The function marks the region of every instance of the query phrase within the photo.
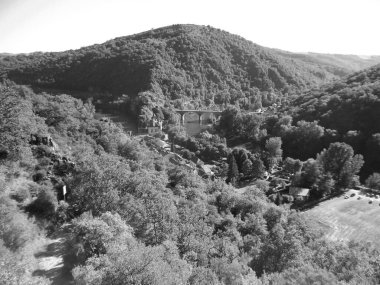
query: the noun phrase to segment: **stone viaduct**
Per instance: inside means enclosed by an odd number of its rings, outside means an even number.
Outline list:
[[[214,116],[219,117],[222,113],[222,111],[206,110],[176,110],[175,109],[176,113],[180,114],[181,118],[180,122],[182,123],[180,124],[184,124],[185,120],[185,114],[190,113],[196,113],[199,117],[199,124],[202,124],[202,120],[203,120],[202,116],[205,114],[211,114]]]

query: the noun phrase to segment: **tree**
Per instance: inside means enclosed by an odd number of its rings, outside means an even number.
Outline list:
[[[171,125],[173,126],[169,126],[167,131],[169,139],[173,142],[182,137],[182,138],[186,137],[186,131],[184,127],[179,125]]]
[[[233,130],[236,136],[238,136],[247,140],[250,140],[257,141],[260,130],[260,127],[262,123],[262,116],[256,114],[250,113],[238,113],[234,119],[235,119],[233,126]]]
[[[351,186],[355,174],[359,172],[364,162],[362,155],[355,155],[352,147],[344,143],[337,142],[330,144],[329,148],[322,151],[317,157],[317,161],[323,173],[330,173],[332,177],[336,182],[338,187],[346,188]]]
[[[335,186],[335,182],[330,173],[329,173],[322,175],[318,180],[318,181],[316,189],[316,193],[318,197],[319,198],[330,195],[333,191]]]
[[[68,201],[76,214],[79,214],[90,210],[95,216],[107,211],[114,211],[118,209],[120,201],[120,190],[126,185],[128,177],[130,173],[129,165],[124,161],[115,156],[112,156],[105,153],[99,156],[83,157],[77,167],[77,174],[69,182],[68,188],[72,190],[68,197]]]
[[[301,178],[298,186],[304,186],[302,187],[312,188],[318,181],[321,175],[321,171],[318,164],[316,160],[312,159],[308,159],[303,165],[302,171],[301,174]]]
[[[201,202],[196,202],[190,203],[183,201],[178,208],[179,219],[178,226],[177,245],[180,253],[183,259],[199,266],[208,264],[207,254],[213,247],[213,229],[214,231],[213,223],[208,215],[210,215],[210,208],[207,210],[207,205]],[[223,181],[223,185],[227,186]]]
[[[4,183],[0,167],[0,279],[0,283],[5,285],[22,284],[40,285],[50,284],[46,278],[32,276],[33,272],[38,269],[36,259],[34,255],[34,249],[41,244],[40,240],[43,235],[38,226],[32,219],[28,219],[27,215],[19,209],[16,202],[8,197],[4,192],[16,187],[23,187],[17,179],[9,181],[11,183]]]
[[[113,242],[125,243],[132,239],[132,228],[125,224],[125,223],[118,214],[111,214],[110,212],[106,212],[99,217],[93,217],[91,213],[84,213],[79,217],[72,221],[72,237],[80,251],[79,251],[84,261],[85,260],[93,256],[98,256],[107,252],[108,245]]]
[[[87,258],[85,263],[73,269],[73,275],[77,284],[113,284],[117,285],[128,284],[185,284],[190,275],[190,267],[185,261],[180,259],[176,246],[171,242],[167,241],[158,246],[146,246],[135,239],[132,234],[130,227],[123,222],[118,215],[107,213],[98,218],[88,218],[75,221],[74,226],[74,234],[83,244],[92,257]]]
[[[234,148],[232,152],[233,156],[234,155],[239,171],[239,172],[243,172],[242,167],[243,169],[243,164],[247,159],[248,161],[248,153],[250,156],[250,154],[246,149],[242,148]]]
[[[252,176],[253,171],[252,170],[253,164],[250,159],[246,159],[243,163],[242,168],[242,172],[245,176],[250,177],[248,176]]]
[[[193,270],[192,274],[189,279],[189,284],[192,285],[219,285],[220,283],[216,275],[211,269],[203,267],[197,267]]]
[[[280,160],[281,162],[282,156],[282,148],[281,150],[282,141],[280,137],[272,137],[267,140],[265,144],[265,149],[267,150],[268,156],[268,162],[269,168],[271,168],[279,163]]]
[[[291,116],[287,115],[285,115],[277,120],[277,121],[274,125],[272,131],[272,135],[283,136],[291,129],[291,127],[293,119]]]
[[[377,189],[380,190],[380,173],[374,173],[368,177],[366,181],[366,186],[373,189]]]
[[[141,146],[137,140],[131,139],[126,139],[123,143],[119,144],[118,149],[118,155],[119,155],[127,159],[134,160],[136,161],[141,160],[144,155],[144,151],[142,150]]]
[[[260,158],[254,158],[252,162],[252,176],[255,178],[262,178],[264,176],[265,170],[265,166],[263,162]]]
[[[57,199],[56,194],[51,188],[53,186],[45,186],[43,185],[39,187],[37,197],[35,200],[26,207],[26,210],[38,216],[47,218],[52,216],[55,212],[56,208],[58,207],[58,203]]]
[[[170,190],[166,188],[168,181],[164,172],[153,172],[145,170],[141,170],[130,174],[126,178],[126,182],[122,186],[122,190],[120,194],[120,199],[118,207],[118,211],[123,218],[129,225],[133,227],[136,236],[148,244],[156,245],[161,243],[165,240],[171,239],[175,239],[177,232],[177,226],[178,218],[177,209],[173,200],[174,200]]]
[[[286,155],[304,160],[309,158],[315,156],[315,154],[321,151],[322,147],[322,140],[321,140],[324,135],[324,128],[318,125],[316,121],[313,122],[299,121],[296,126],[289,127],[282,135],[284,147],[283,147],[286,151]]]
[[[274,273],[268,276],[265,276],[265,280],[269,283],[264,284],[280,284],[284,285],[301,284],[321,284],[332,285],[339,284],[339,282],[335,275],[330,272],[326,269],[324,269],[310,265],[311,264],[307,264],[297,268],[292,268],[283,272],[279,273]]]
[[[289,157],[288,157],[284,160],[283,165],[283,170],[292,175],[297,173],[301,171],[303,164],[299,159],[293,159]]]
[[[221,115],[219,125],[218,127],[221,131],[225,137],[229,137],[235,134],[234,126],[235,124],[236,116],[238,115],[239,111],[236,107],[229,107],[223,111]]]
[[[380,133],[375,133],[377,134],[372,134],[372,135],[368,140],[365,146],[365,150],[364,154],[365,158],[365,162],[366,162],[363,168],[363,174],[367,174],[368,175],[374,171],[379,172],[380,172]]]
[[[0,197],[0,245],[6,247],[12,251],[16,251],[25,246],[29,242],[38,234],[37,227],[31,220],[28,220],[27,216],[18,209],[16,203],[5,195],[1,194]]]
[[[239,173],[237,164],[235,158],[233,154],[230,154],[229,157],[229,165],[227,179],[232,185],[236,185],[236,184],[238,181],[239,177]]]
[[[254,183],[255,187],[259,188],[258,189],[264,193],[267,193],[270,189],[270,182],[265,180],[256,180]]]
[[[147,125],[149,123],[153,116],[153,112],[151,111],[149,107],[145,106],[143,106],[140,111],[139,120],[139,125],[143,127]]]
[[[0,156],[11,160],[23,162],[24,157],[28,154],[24,152],[31,152],[28,144],[31,134],[47,132],[47,126],[43,123],[43,119],[34,114],[32,102],[23,96],[23,89],[19,87],[0,84]]]

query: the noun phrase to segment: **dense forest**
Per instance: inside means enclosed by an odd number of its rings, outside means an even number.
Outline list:
[[[309,207],[319,207],[320,202],[336,198],[339,202],[361,203],[345,194],[350,190],[380,191],[380,65],[369,67],[380,61],[379,57],[363,58],[355,56],[292,53],[261,47],[238,36],[208,26],[176,25],[111,40],[105,43],[59,53],[0,54],[0,236],[0,284],[51,284],[53,277],[40,269],[39,251],[55,237],[60,238],[65,247],[63,261],[66,271],[65,284],[152,284],[227,285],[336,284],[380,284],[380,251],[373,237],[366,239],[341,240],[327,236],[321,221],[303,211]],[[134,114],[141,124],[155,118],[164,122],[163,128],[151,135],[132,135],[108,118],[95,116],[97,107]],[[177,121],[174,108],[208,108],[222,111],[219,119],[214,118],[207,130],[191,137]],[[308,190],[307,198],[291,194],[290,188]],[[360,205],[374,211],[380,207],[371,200]]]
[[[356,151],[364,155],[366,163],[363,169],[363,174],[367,175],[374,171],[380,171],[380,80],[380,66],[379,65],[353,74],[342,80],[327,85],[319,89],[310,91],[295,99],[292,104],[291,111],[295,121],[305,120],[310,121],[318,120],[318,124],[324,128],[334,130],[336,136],[339,140],[344,141],[351,145]]]
[[[49,233],[68,223],[69,244],[76,261],[71,272],[77,284],[311,284],[316,281],[322,284],[378,284],[380,280],[379,251],[369,244],[334,242],[325,238],[311,220],[285,206],[278,206],[268,199],[263,188],[259,184],[251,186],[242,194],[219,178],[215,180],[204,179],[181,165],[174,164],[149,148],[141,139],[127,136],[119,126],[113,123],[94,119],[94,106],[66,95],[35,94],[31,89],[6,82],[0,87],[1,141],[0,195],[1,211],[0,221],[1,279],[3,284],[48,284],[49,280],[32,275],[35,266],[33,248],[45,235],[44,229]],[[321,153],[318,163],[333,174],[335,169],[328,169],[328,160],[334,159],[333,150],[348,148],[343,145],[332,145],[327,152]],[[270,138],[266,144],[267,153],[274,159],[281,157],[278,138]],[[67,186],[67,199],[63,202],[61,190],[63,185]],[[37,138],[50,138],[47,144],[39,143]],[[236,152],[230,155],[230,164],[234,164]]]
[[[252,149],[264,144],[268,136],[280,137],[282,141],[282,149],[285,157],[290,157],[304,161],[310,158],[316,158],[317,154],[334,142],[341,142],[350,145],[355,152],[364,156],[365,163],[360,173],[361,180],[364,182],[366,178],[374,172],[380,172],[380,145],[379,141],[380,135],[380,81],[380,67],[378,65],[351,75],[342,80],[311,89],[300,96],[292,96],[288,105],[277,111],[264,114],[257,114],[250,112],[246,112],[234,106],[230,106],[224,110],[217,129],[220,135],[229,138],[229,146],[250,142]]]
[[[0,74],[18,83],[73,92],[77,91],[86,92],[82,97],[101,98],[104,104],[113,101],[123,110],[128,109],[137,115],[145,105],[154,105],[162,107],[191,108],[207,107],[216,108],[229,104],[237,105],[243,109],[252,110],[286,100],[288,95],[336,79],[363,68],[379,62],[380,58],[363,59],[355,56],[346,56],[294,54],[259,46],[238,36],[207,26],[185,25],[174,25],[130,36],[117,38],[104,43],[69,51],[54,53],[40,53],[0,56]]]

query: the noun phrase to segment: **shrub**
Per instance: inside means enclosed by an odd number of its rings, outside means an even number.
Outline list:
[[[37,198],[26,207],[26,210],[36,215],[43,217],[47,217],[53,215],[58,205],[56,195],[55,193],[50,187],[46,186],[40,186],[39,190],[38,188],[38,193]]]
[[[294,197],[290,195],[285,194],[281,197],[283,197],[283,201],[286,203],[290,203],[294,202]]]
[[[42,180],[46,177],[47,174],[45,170],[38,170],[33,176],[33,180],[36,182],[38,182]]]
[[[9,153],[8,151],[4,149],[0,149],[0,160],[4,160],[8,158]]]
[[[60,201],[58,205],[57,209],[54,216],[54,223],[57,225],[61,225],[70,220],[70,217],[68,213],[69,204],[64,201]]]
[[[25,201],[26,200],[31,198],[31,196],[28,188],[24,187],[21,187],[16,190],[16,191],[11,194],[11,198],[20,203]]]
[[[10,200],[8,197],[2,196],[0,199],[0,240],[2,240],[4,245],[10,250],[15,251],[24,246],[28,241],[33,239],[37,234],[38,231],[35,225],[27,218],[25,214],[19,211],[14,201]]]
[[[161,131],[158,132],[153,135],[155,138],[161,139],[164,139],[165,138],[165,134]]]
[[[372,175],[367,178],[366,182],[366,186],[373,189],[377,189],[380,190],[380,173],[373,173]]]
[[[11,198],[16,201],[20,203],[21,203],[31,198],[30,192],[29,190],[34,183],[31,181],[25,178],[25,176],[21,174],[19,174],[20,176],[19,177],[12,180],[12,182],[8,183],[8,192]]]
[[[45,157],[50,155],[52,151],[48,146],[44,145],[40,145],[35,149],[35,153],[38,159],[39,158]]]
[[[188,281],[190,285],[197,285],[216,284],[220,284],[216,275],[211,269],[203,267],[196,267],[193,271]]]
[[[46,157],[44,157],[40,159],[39,164],[41,167],[45,167],[49,165],[51,162],[50,158]]]

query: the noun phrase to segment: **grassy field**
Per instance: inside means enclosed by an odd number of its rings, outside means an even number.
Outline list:
[[[311,209],[304,212],[304,214],[316,220],[326,234],[327,237],[333,240],[341,240],[370,241],[380,247],[380,199],[371,198],[363,194],[356,190],[350,190],[347,194],[349,197],[352,193],[356,193],[354,197],[350,197],[346,199],[342,196],[331,199],[323,202]],[[372,199],[374,203],[369,203],[370,199]],[[357,197],[361,197],[360,201]]]

